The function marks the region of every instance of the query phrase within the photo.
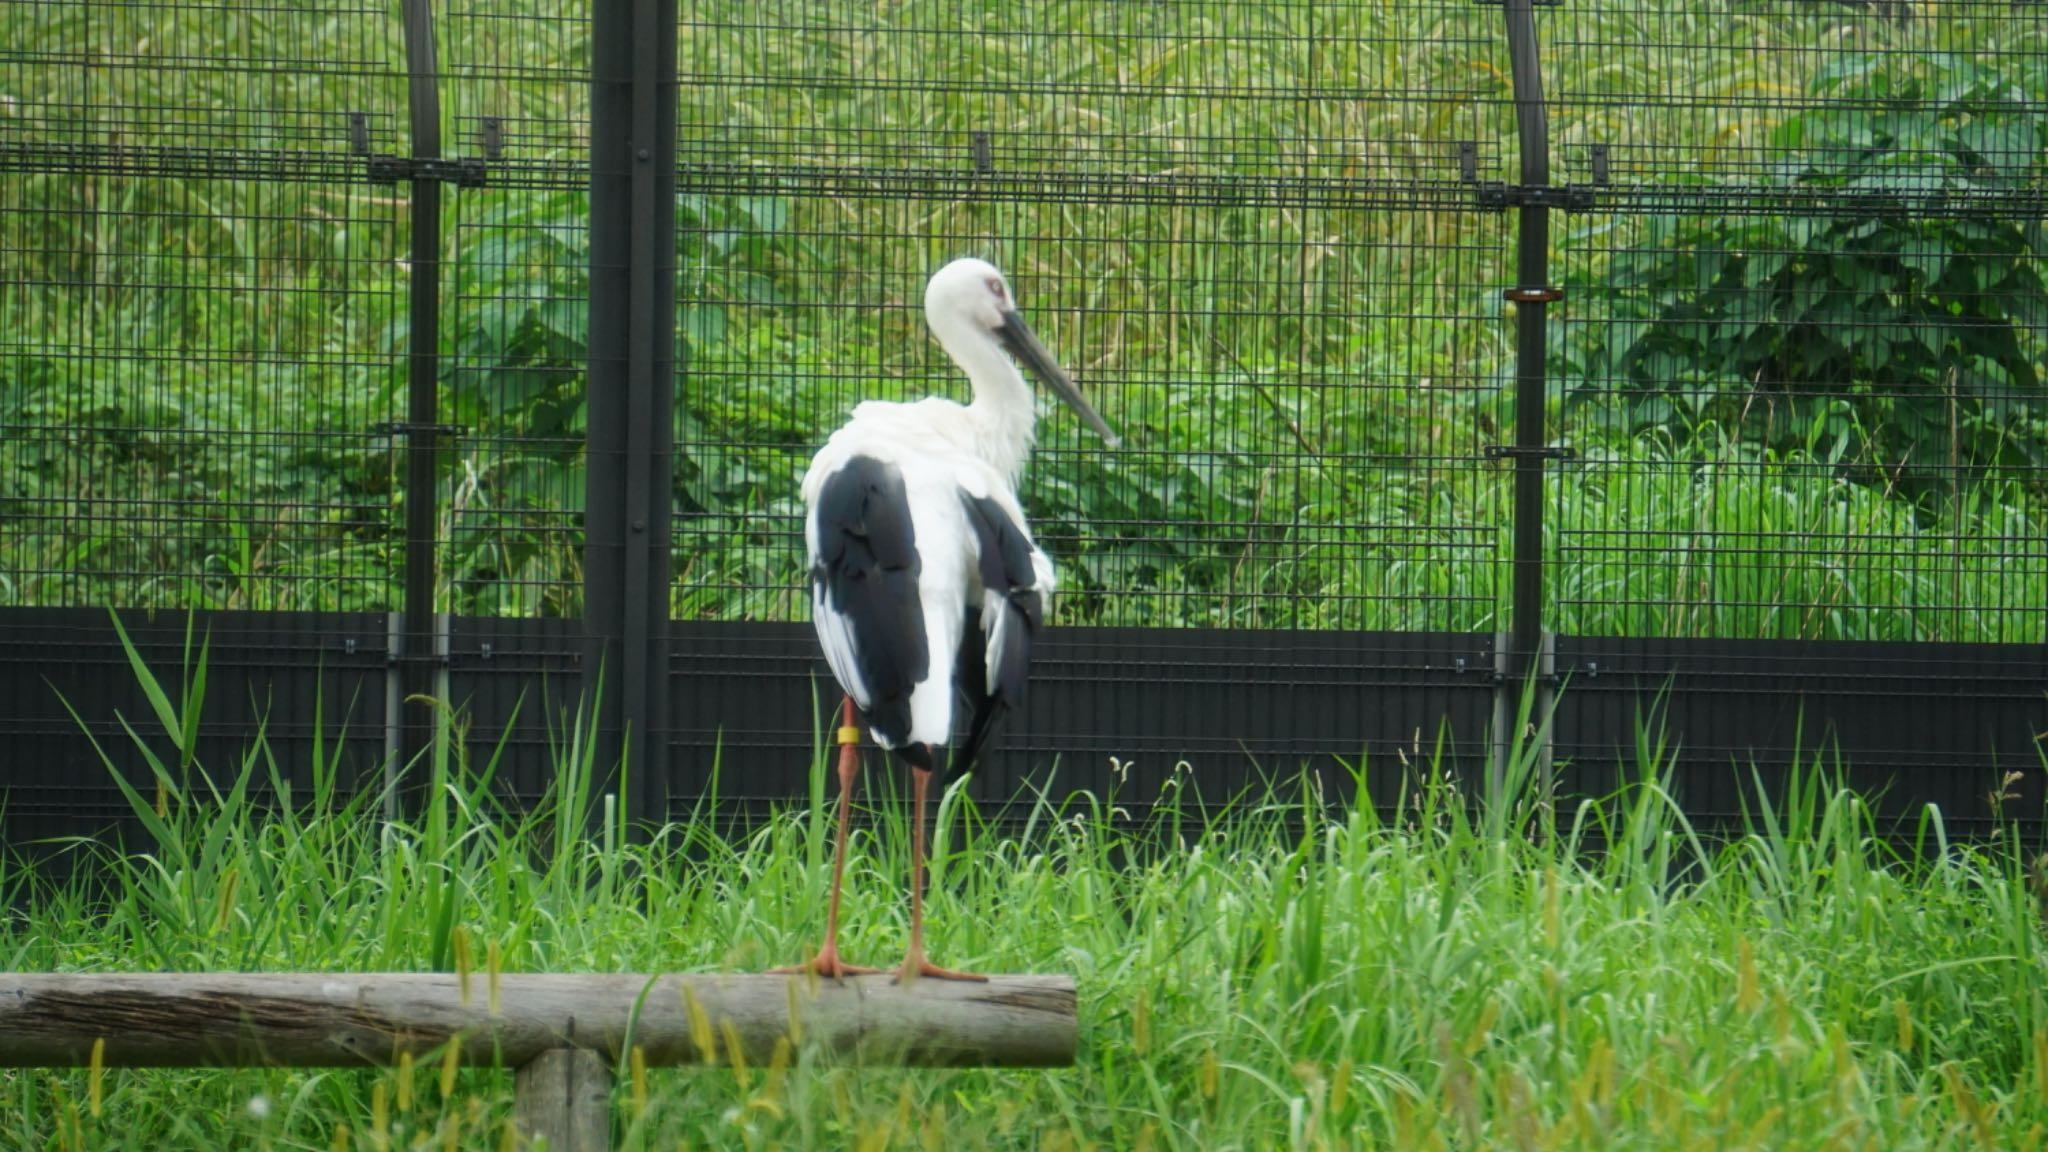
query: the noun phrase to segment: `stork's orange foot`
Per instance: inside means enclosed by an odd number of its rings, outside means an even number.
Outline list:
[[[850,975],[874,974],[883,970],[878,968],[848,964],[841,959],[835,947],[827,945],[813,959],[803,964],[770,969],[767,974],[811,975],[838,980]]]
[[[941,968],[920,957],[906,959],[896,971],[892,984],[920,978],[932,978],[948,980],[974,982],[987,982],[989,978],[983,975]]]

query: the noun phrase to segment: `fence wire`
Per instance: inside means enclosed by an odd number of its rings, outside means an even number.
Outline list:
[[[281,609],[393,607],[393,453],[372,431],[395,417],[404,310],[405,201],[362,180],[359,150],[399,150],[404,91],[397,32],[384,5],[104,4],[11,3],[0,8],[6,48],[0,59],[0,295],[0,603]]]
[[[1557,255],[1571,286],[1550,369],[1561,393],[1562,435],[1581,455],[1556,478],[1552,549],[1555,629],[1580,635],[2041,642],[2048,630],[2048,539],[2042,505],[2048,460],[2048,294],[2043,288],[2044,121],[2048,121],[2048,11],[2036,3],[1855,4],[1779,2],[1708,7],[1635,3],[1560,10],[1550,25],[1555,125],[1568,178],[1591,190],[1600,206],[1565,223]]]
[[[950,257],[981,254],[1007,270],[1024,309],[1126,441],[1111,453],[1061,414],[1047,415],[1024,500],[1062,571],[1061,621],[1121,625],[1483,630],[1498,618],[1503,537],[1499,474],[1485,460],[1509,355],[1499,300],[1508,236],[1503,217],[1480,209],[1472,183],[1502,177],[1508,126],[1496,14],[1461,2],[1397,6],[1188,2],[1137,5],[940,3],[868,9],[786,3],[698,4],[685,17],[682,58],[683,329],[691,345],[682,444],[679,617],[801,618],[799,509],[794,484],[818,442],[863,398],[965,397],[964,380],[923,330],[923,280]]]
[[[449,261],[444,282],[446,360],[441,399],[445,419],[464,429],[447,465],[439,559],[446,609],[470,616],[575,616],[581,613],[584,416],[588,357],[589,13],[586,5],[450,3],[439,15],[444,121],[455,152],[484,161],[487,186],[460,190],[447,212]]]
[[[1472,3],[915,3],[867,6],[717,0],[685,6],[679,37],[679,388],[674,615],[703,621],[803,618],[796,484],[809,455],[860,399],[964,394],[964,383],[922,329],[922,282],[946,258],[978,253],[1003,266],[1048,343],[1126,437],[1114,453],[1049,411],[1024,498],[1062,571],[1061,623],[1490,632],[1503,627],[1511,545],[1505,469],[1485,452],[1513,438],[1512,214],[1498,209],[1518,165],[1500,10]],[[1555,219],[1551,430],[1576,457],[1550,472],[1546,628],[1585,635],[2029,641],[2048,633],[2046,530],[2048,301],[2041,277],[2048,13],[2038,2],[1631,1],[1542,7],[1538,19],[1555,166],[1575,208]],[[403,440],[379,434],[405,413],[407,186],[373,180],[372,158],[411,155],[398,4],[6,4],[0,68],[0,308],[0,601],[12,605],[396,609]],[[582,609],[583,398],[587,362],[588,8],[454,0],[436,7],[444,149],[487,175],[446,195],[440,411],[459,431],[439,462],[439,608],[466,615],[577,615]]]

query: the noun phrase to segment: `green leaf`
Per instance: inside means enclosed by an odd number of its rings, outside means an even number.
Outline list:
[[[754,231],[771,235],[783,231],[787,226],[791,213],[791,203],[788,198],[776,196],[749,196],[739,198],[737,206],[752,224]]]
[[[2041,159],[2043,148],[2039,129],[2026,119],[1997,116],[1977,119],[1955,131],[1953,141],[1960,151],[1963,162],[1973,167],[1988,168],[2007,178],[2020,178]]]
[[[1922,286],[1931,285],[1940,279],[1952,255],[1946,251],[1932,250],[1905,250],[1897,253],[1896,257],[1903,266],[1915,272]]]
[[[686,343],[686,348],[694,349],[716,344],[724,339],[727,327],[725,309],[714,304],[689,305],[681,309],[681,333]]]
[[[587,346],[588,334],[588,305],[587,296],[573,299],[549,299],[540,309],[538,319],[541,326],[561,340],[581,346]]]
[[[1639,345],[1645,334],[1651,330],[1652,325],[1649,320],[1626,320],[1612,323],[1607,327],[1606,359],[1610,370],[1622,369],[1635,356],[1639,354]]]
[[[1766,251],[1747,255],[1742,262],[1741,284],[1745,288],[1754,288],[1772,279],[1792,263],[1794,255],[1787,251]]]
[[[163,686],[140,655],[121,622],[117,613],[109,610],[110,618],[130,665],[131,670],[165,733],[179,749],[181,754],[187,751],[184,741],[185,727]]]

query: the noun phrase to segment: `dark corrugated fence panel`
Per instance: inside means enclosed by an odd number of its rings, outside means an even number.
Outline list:
[[[1029,704],[1007,722],[973,787],[978,800],[998,804],[1050,783],[1055,798],[1085,788],[1134,808],[1155,801],[1182,762],[1204,802],[1221,802],[1258,777],[1315,769],[1333,798],[1351,797],[1350,766],[1363,762],[1373,801],[1386,806],[1446,732],[1452,770],[1477,782],[1493,698],[1491,638],[1474,635],[1066,628],[1042,637]],[[1956,833],[1985,831],[2004,771],[2022,772],[2006,812],[2036,818],[2042,803],[2038,734],[2048,731],[2048,651],[2039,646],[1563,638],[1556,649],[1565,687],[1556,725],[1560,791],[1571,796],[1607,794],[1633,769],[1637,716],[1658,716],[1677,750],[1677,795],[1703,823],[1739,814],[1754,769],[1770,789],[1785,781],[1796,750],[1823,750],[1893,815],[1937,802]],[[119,722],[125,716],[164,759],[176,760],[101,610],[0,610],[0,763],[7,845],[32,856],[54,837],[117,835],[140,844],[129,810],[86,734],[146,793],[149,771]],[[316,717],[350,787],[375,787],[385,755],[386,616],[374,614],[220,612],[197,616],[194,639],[212,638],[198,760],[222,773],[239,763],[259,722],[295,788],[309,785]],[[685,818],[716,780],[719,803],[738,813],[805,798],[814,745],[838,700],[808,624],[674,623],[669,816]],[[468,713],[468,758],[478,768],[499,754],[498,790],[523,804],[544,792],[574,719],[583,626],[577,620],[457,618],[451,628],[448,692]],[[122,615],[147,663],[176,691],[187,618],[178,612]]]
[[[1796,761],[1844,768],[1847,780],[1892,816],[1938,803],[1951,830],[1985,831],[1993,814],[1991,799],[2008,771],[2020,771],[2005,813],[2038,820],[2042,809],[2040,737],[2048,731],[2048,650],[2038,645],[1590,638],[1567,637],[1558,639],[1558,671],[1567,678],[1557,725],[1557,754],[1573,761],[1561,779],[1579,793],[1611,791],[1619,763],[1633,764],[1632,741],[1638,718],[1660,722],[1679,749],[1678,799],[1696,820],[1738,817],[1746,797],[1754,808],[1756,779],[1775,794]]]
[[[164,764],[173,768],[180,762],[126,656],[106,611],[96,609],[0,610],[0,788],[5,794],[5,839],[10,848],[37,856],[40,844],[59,837],[119,835],[134,844],[131,810],[94,746],[94,740],[145,796],[154,792],[151,770],[121,721],[126,720]],[[368,614],[209,612],[192,620],[190,659],[210,644],[195,759],[225,787],[242,763],[259,726],[293,789],[311,787],[315,731],[341,766],[344,790],[376,777],[383,760],[387,649],[384,616]],[[120,617],[137,650],[174,703],[185,689],[187,614],[131,612]]]
[[[522,802],[531,802],[545,791],[552,778],[559,749],[565,749],[576,724],[583,646],[582,620],[559,618],[521,619],[457,617],[450,625],[449,699],[469,714],[468,754],[473,765],[480,769],[496,755],[500,788]]]
[[[1127,766],[1116,792],[1131,804],[1151,803],[1183,760],[1205,801],[1221,801],[1245,785],[1257,768],[1286,777],[1307,765],[1321,773],[1333,796],[1350,795],[1350,777],[1336,760],[1365,765],[1372,795],[1390,801],[1398,789],[1404,756],[1418,763],[1445,724],[1459,738],[1453,749],[1462,771],[1477,770],[1491,703],[1490,638],[1439,634],[1068,628],[1049,630],[1036,650],[1030,699],[1005,723],[972,788],[979,799],[1000,802],[1053,775],[1056,796],[1075,788],[1107,793],[1114,758]],[[711,785],[714,757],[720,757],[720,797],[748,803],[806,795],[814,739],[839,699],[808,624],[719,624],[680,622],[673,625],[675,801],[685,805]]]

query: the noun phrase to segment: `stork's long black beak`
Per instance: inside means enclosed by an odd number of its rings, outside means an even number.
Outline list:
[[[1076,385],[1058,365],[1049,351],[1015,310],[1005,312],[1003,322],[997,330],[998,336],[1010,354],[1048,386],[1058,398],[1071,408],[1112,448],[1119,446],[1120,438],[1086,400]]]

